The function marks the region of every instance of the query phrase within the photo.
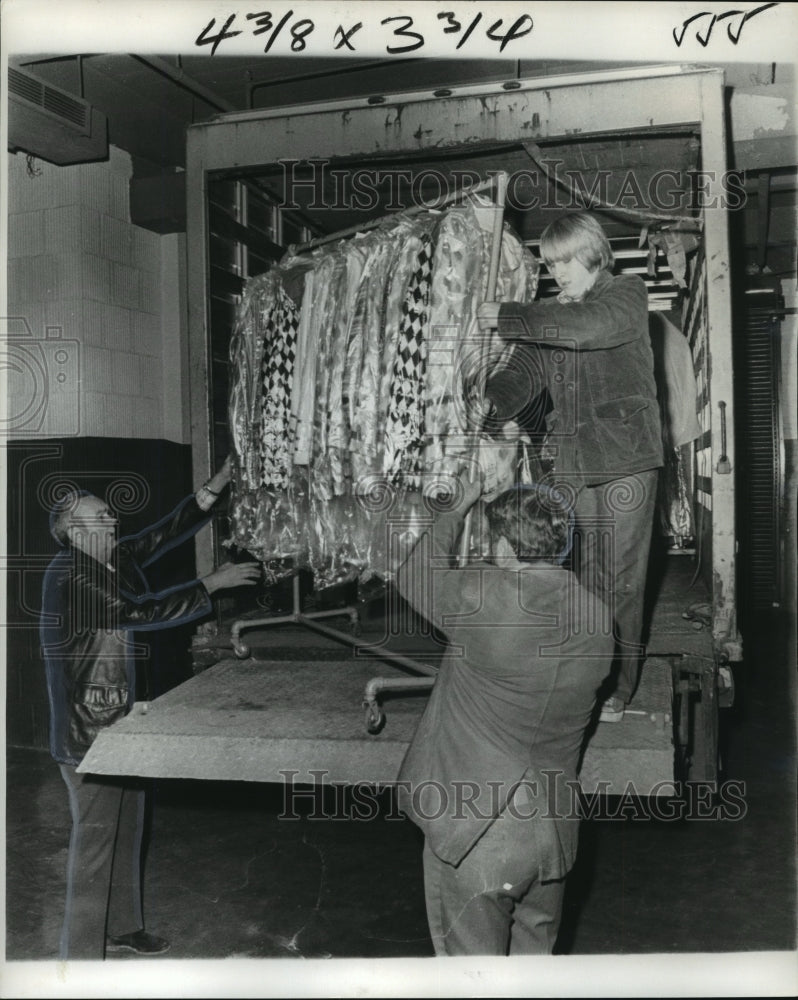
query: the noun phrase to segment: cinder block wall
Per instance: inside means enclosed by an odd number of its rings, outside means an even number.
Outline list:
[[[9,155],[8,276],[8,312],[14,337],[29,339],[46,372],[44,385],[34,385],[39,369],[21,372],[9,379],[10,436],[84,436],[165,438],[184,444],[182,403],[184,387],[181,371],[172,370],[180,354],[174,343],[186,326],[179,310],[184,297],[177,285],[180,269],[175,261],[181,250],[179,237],[163,237],[130,223],[129,186],[132,170],[130,155],[111,146],[108,162],[59,167],[21,154]],[[164,426],[164,392],[170,395],[168,426]],[[37,393],[44,406],[30,405],[32,393]],[[164,349],[164,326],[171,342]]]
[[[6,739],[10,745],[46,748],[49,711],[38,639],[42,576],[56,549],[47,522],[55,482],[72,482],[109,499],[118,510],[124,532],[134,532],[159,519],[193,488],[189,427],[184,235],[162,236],[131,224],[128,197],[132,166],[129,155],[112,147],[108,162],[60,167],[20,154],[8,156],[8,332],[11,338],[5,357],[9,399],[4,425],[8,484],[5,525],[9,556],[7,619],[1,623],[6,641]],[[152,697],[190,676],[190,625],[146,639],[148,655],[139,666],[139,697]],[[195,570],[193,544],[187,544],[163,559],[149,576],[154,590],[193,578]],[[126,493],[126,483],[146,485]]]

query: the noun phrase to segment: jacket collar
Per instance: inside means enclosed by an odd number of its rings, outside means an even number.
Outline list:
[[[588,300],[599,294],[612,280],[612,275],[610,271],[606,269],[601,269],[598,274],[596,280],[593,285],[586,294],[584,298]]]

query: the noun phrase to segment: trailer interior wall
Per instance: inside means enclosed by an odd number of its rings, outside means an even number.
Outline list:
[[[467,162],[488,150],[519,150],[519,143],[600,139],[604,137],[645,137],[683,131],[698,137],[704,182],[703,237],[700,321],[692,332],[701,336],[702,428],[696,459],[702,527],[701,567],[708,576],[714,600],[714,638],[718,654],[738,660],[740,653],[735,612],[735,541],[734,474],[735,463],[728,221],[725,201],[726,143],[723,74],[721,70],[668,66],[523,81],[510,90],[499,84],[458,88],[445,98],[419,92],[388,96],[375,105],[364,99],[228,115],[187,130],[187,222],[192,435],[196,478],[209,474],[214,460],[211,423],[209,261],[209,186],[216,177],[274,172],[281,162],[325,161],[331,164],[429,162],[432,157]],[[197,554],[200,573],[208,571],[214,561],[211,545],[200,541]]]

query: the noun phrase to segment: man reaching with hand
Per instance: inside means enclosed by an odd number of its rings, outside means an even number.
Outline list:
[[[479,477],[462,474],[447,502],[431,505],[430,515],[396,577],[401,594],[448,638],[449,645],[429,701],[401,767],[397,788],[400,807],[425,833],[423,864],[428,923],[437,956],[548,954],[553,950],[559,929],[565,878],[576,857],[579,823],[573,797],[580,751],[600,684],[609,672],[614,640],[600,599],[586,591],[563,563],[571,545],[572,515],[562,494],[540,485],[515,485],[498,493],[484,506],[491,556],[460,567],[453,562],[466,516],[485,491]]]
[[[136,675],[132,632],[183,625],[208,615],[212,609],[210,595],[217,590],[253,584],[260,578],[261,566],[255,562],[226,565],[205,577],[155,593],[150,590],[144,571],[157,558],[192,536],[210,520],[210,509],[231,478],[229,459],[217,474],[158,523],[136,534],[117,540],[117,519],[103,500],[84,491],[70,491],[50,513],[50,529],[61,548],[45,572],[40,633],[50,705],[50,749],[67,787],[73,824],[68,854],[66,907],[60,947],[60,959],[103,959],[107,950],[153,955],[167,951],[170,943],[143,930],[141,846],[146,792],[139,783],[76,772],[78,766],[99,732],[127,714],[135,698]]]

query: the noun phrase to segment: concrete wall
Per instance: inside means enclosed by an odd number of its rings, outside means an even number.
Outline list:
[[[8,274],[8,325],[21,366],[9,376],[9,433],[11,437],[93,436],[187,441],[184,384],[185,293],[182,286],[184,246],[181,237],[164,237],[131,224],[129,209],[130,155],[112,146],[108,162],[59,167],[18,154],[9,155]]]

